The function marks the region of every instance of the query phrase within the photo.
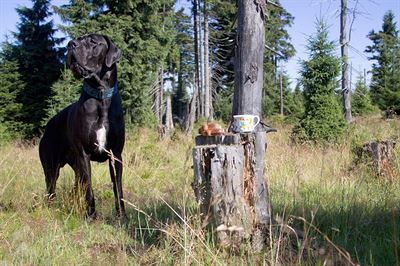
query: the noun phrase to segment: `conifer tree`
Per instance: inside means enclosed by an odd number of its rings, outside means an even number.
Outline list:
[[[63,6],[55,10],[61,15],[63,20],[72,23],[72,25],[61,28],[72,37],[92,32],[110,36],[122,52],[122,57],[118,67],[119,87],[125,113],[126,122],[139,125],[145,124],[149,125],[154,122],[154,115],[151,109],[150,89],[158,77],[160,68],[166,69],[168,55],[171,51],[171,43],[175,37],[175,32],[173,26],[173,0],[156,1],[106,0],[85,1],[79,0]]]
[[[46,116],[47,102],[51,94],[51,86],[60,76],[62,66],[61,61],[65,50],[56,48],[57,45],[61,43],[64,39],[53,37],[56,31],[53,27],[53,22],[47,19],[53,14],[49,11],[50,5],[50,0],[32,0],[33,8],[23,7],[16,8],[17,12],[20,17],[20,21],[17,27],[17,32],[13,33],[17,42],[11,44],[10,52],[7,56],[7,60],[17,61],[19,67],[18,71],[24,84],[24,88],[18,92],[17,97],[21,104],[21,121],[24,123],[25,135],[29,137],[39,133],[39,129],[42,119]]]
[[[264,115],[268,116],[279,113],[280,107],[280,90],[278,66],[280,62],[285,62],[295,55],[295,49],[291,43],[291,39],[287,30],[293,23],[294,17],[280,5],[279,0],[274,2],[279,6],[273,5],[267,5],[267,13],[265,25],[265,34],[266,38],[265,43],[266,44],[264,66],[264,108]]]
[[[294,133],[305,140],[318,141],[336,141],[344,131],[346,124],[338,101],[335,94],[335,90],[337,85],[337,77],[339,73],[340,65],[340,60],[335,54],[335,45],[333,41],[328,40],[328,30],[324,21],[320,20],[316,23],[317,33],[309,38],[307,47],[309,54],[309,59],[301,62],[301,80],[304,89],[305,103],[305,113],[300,122],[300,125],[294,129]]]
[[[288,89],[285,90],[284,103],[285,103],[284,108],[284,114],[288,116],[290,116],[297,119],[301,118],[304,113],[304,97],[299,84],[296,84],[294,91],[292,91]]]
[[[360,75],[357,80],[355,87],[355,90],[352,97],[352,110],[355,115],[366,115],[374,111],[374,107],[371,100],[369,90],[365,82],[364,78]]]
[[[373,29],[368,35],[368,38],[374,43],[366,48],[366,52],[370,54],[369,60],[374,61],[371,72],[372,74],[372,78],[370,86],[371,92],[371,97],[374,103],[378,105],[381,110],[386,110],[391,109],[400,115],[400,41],[399,32],[395,20],[395,14],[391,11],[389,11],[384,15],[382,29],[376,33]]]
[[[228,0],[222,1],[215,1],[211,3],[210,16],[212,47],[213,82],[216,89],[216,94],[214,100],[214,111],[217,118],[220,114],[230,119],[226,112],[230,108],[225,108],[223,104],[231,104],[231,99],[224,99],[233,96],[233,60],[235,52],[236,20],[236,1]],[[269,115],[279,113],[279,85],[276,80],[279,62],[286,61],[295,54],[295,50],[292,44],[287,30],[292,24],[294,19],[291,14],[282,7],[278,1],[274,1],[276,5],[267,5],[266,12],[267,12],[265,26],[265,45],[266,43],[264,66],[264,99],[263,108],[264,115]]]
[[[178,75],[177,80],[177,86],[173,86],[173,92],[172,105],[173,113],[180,121],[184,121],[186,114],[188,102],[189,101],[188,90],[192,82],[191,80],[194,69],[194,51],[193,28],[190,16],[189,16],[184,13],[184,8],[175,13],[175,22],[176,38],[175,42],[178,50],[178,57],[176,61]]]
[[[24,87],[24,83],[21,78],[21,76],[18,71],[19,69],[17,61],[9,61],[0,59],[0,106],[2,106],[0,109],[0,140],[7,140],[16,137],[16,133],[18,136],[20,131],[23,128],[20,115],[21,113],[21,104],[17,100],[17,96],[18,92],[22,91]]]
[[[60,111],[69,105],[78,100],[81,92],[82,84],[80,80],[75,79],[71,71],[65,67],[64,68],[61,78],[53,84],[52,88],[52,95],[49,99],[47,104],[48,106],[46,110],[46,115],[42,121],[42,126],[46,125],[47,121],[55,115]]]

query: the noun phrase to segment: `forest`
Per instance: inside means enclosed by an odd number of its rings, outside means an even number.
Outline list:
[[[263,60],[262,120],[278,131],[267,135],[265,173],[276,222],[271,226],[267,250],[256,254],[250,245],[237,252],[219,246],[212,229],[205,230],[192,189],[193,174],[192,151],[198,130],[204,123],[216,121],[226,129],[231,124],[235,89],[235,57],[237,53],[238,9],[237,0],[190,0],[184,7],[174,0],[71,0],[68,4],[56,6],[49,0],[31,0],[32,7],[20,6],[16,9],[19,19],[16,29],[0,45],[0,152],[4,155],[0,159],[0,262],[7,264],[65,264],[172,265],[400,265],[400,147],[396,143],[400,137],[400,39],[398,21],[399,10],[387,10],[379,24],[367,34],[368,44],[363,52],[371,64],[371,68],[360,72],[352,79],[349,49],[352,22],[358,1],[342,0],[337,22],[341,28],[336,41],[330,38],[330,28],[323,16],[316,19],[314,33],[306,38],[308,58],[299,60],[300,72],[295,80],[282,66],[297,54],[288,30],[297,22],[278,0],[270,1],[257,0],[264,19],[265,45]],[[86,221],[84,202],[73,195],[74,172],[66,167],[62,169],[55,202],[49,207],[46,202],[44,177],[38,154],[38,142],[49,119],[70,104],[78,100],[82,90],[82,81],[74,78],[66,63],[66,42],[90,32],[109,36],[121,51],[122,56],[118,64],[118,89],[121,96],[126,129],[123,181],[128,220],[122,225],[114,219],[112,190],[106,165],[95,163],[92,169],[99,217],[93,224]],[[386,152],[388,159],[378,171],[368,153],[372,143],[394,143],[392,149]],[[50,18],[54,13],[61,17],[62,24],[56,25]],[[287,232],[292,230],[302,237],[294,241]]]

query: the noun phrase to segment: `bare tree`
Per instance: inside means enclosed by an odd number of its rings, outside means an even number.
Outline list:
[[[209,62],[209,30],[208,19],[207,0],[204,0],[204,55],[204,80],[205,78],[204,87],[204,95],[205,99],[204,104],[204,114],[206,118],[208,118],[213,115],[212,114],[212,103],[211,82],[211,74]]]
[[[265,39],[264,18],[266,7],[265,1],[242,0],[238,2],[238,30],[237,37],[238,45],[236,50],[235,67],[235,89],[233,102],[232,115],[243,114],[249,114],[262,116],[262,99],[263,77],[263,60]]]
[[[351,91],[349,85],[349,72],[348,53],[348,49],[347,32],[346,28],[347,10],[347,0],[341,0],[341,4],[340,27],[340,43],[341,47],[342,67],[342,79],[341,81],[343,97],[343,106],[344,110],[345,118],[348,123],[352,123],[351,102]]]

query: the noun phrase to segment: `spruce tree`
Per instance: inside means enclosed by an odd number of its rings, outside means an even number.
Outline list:
[[[265,26],[265,43],[266,47],[265,51],[264,70],[264,102],[263,106],[265,116],[269,116],[274,114],[278,114],[280,109],[280,90],[278,66],[280,62],[285,62],[295,55],[295,49],[291,43],[291,39],[289,33],[287,32],[287,28],[292,26],[294,21],[294,17],[280,5],[279,0],[274,2],[280,6],[272,5],[268,5]]]
[[[286,94],[284,100],[285,103],[284,108],[284,114],[296,119],[300,119],[303,116],[304,112],[304,99],[303,94],[300,88],[300,84],[298,83],[293,91],[286,89]]]
[[[232,101],[233,97],[234,83],[234,65],[235,47],[236,25],[236,21],[235,19],[237,10],[236,1],[230,0],[224,0],[220,1],[214,1],[210,3],[210,13],[209,13],[211,44],[211,57],[213,70],[212,83],[215,89],[215,93],[213,100],[214,116],[227,122],[231,120]]]
[[[371,92],[371,97],[374,103],[378,105],[381,110],[386,110],[391,109],[400,115],[400,43],[399,32],[395,20],[395,14],[391,11],[389,11],[384,15],[382,29],[376,33],[373,29],[367,37],[374,43],[366,48],[366,52],[370,54],[369,60],[374,61],[371,72],[372,74],[372,78],[370,86]]]
[[[173,116],[178,117],[181,122],[185,120],[187,106],[189,98],[188,94],[188,90],[191,85],[194,68],[194,53],[193,49],[194,45],[193,34],[193,26],[191,21],[191,17],[184,13],[184,9],[181,9],[175,13],[175,22],[176,38],[175,42],[178,50],[178,58],[176,59],[177,75],[177,84],[173,88],[172,102]]]
[[[8,60],[16,61],[19,67],[18,71],[24,84],[24,88],[18,92],[17,98],[21,104],[21,120],[24,124],[25,134],[28,137],[38,134],[41,122],[46,115],[47,102],[51,94],[51,86],[60,77],[62,65],[61,61],[65,50],[56,48],[63,40],[62,38],[55,38],[54,35],[56,31],[53,27],[53,22],[48,20],[52,14],[49,10],[50,6],[50,0],[32,0],[33,5],[32,8],[24,7],[20,7],[16,9],[20,19],[17,30],[14,34],[16,42],[11,45],[11,51],[8,55]]]
[[[236,20],[236,1],[227,0],[215,1],[211,3],[210,19],[211,25],[213,71],[213,82],[216,89],[216,93],[213,104],[216,117],[220,114],[230,120],[230,115],[226,112],[230,109],[223,106],[225,104],[231,104],[232,100],[224,98],[233,96],[233,82],[234,78],[233,73],[233,65],[235,52]],[[294,20],[293,16],[280,5],[279,1],[274,2],[280,6],[272,5],[268,5],[266,10],[265,35],[265,45],[266,43],[264,66],[264,98],[263,109],[264,115],[278,114],[280,99],[279,83],[277,79],[278,66],[279,62],[284,62],[291,58],[295,54],[295,50],[291,42],[287,29],[292,25]]]
[[[138,125],[145,124],[149,125],[155,120],[151,108],[150,88],[157,78],[160,68],[166,69],[168,56],[171,51],[171,44],[175,37],[175,32],[173,26],[173,0],[162,1],[156,0],[151,2],[147,1],[115,0],[96,0],[94,1],[75,1],[56,9],[64,21],[71,23],[73,25],[65,26],[61,29],[73,38],[92,32],[110,36],[122,52],[122,58],[118,65],[119,87],[122,99],[126,122]]]
[[[360,116],[369,114],[374,111],[374,107],[371,100],[369,90],[365,82],[364,77],[360,75],[358,78],[355,86],[355,90],[352,97],[352,112],[356,115]]]
[[[1,58],[0,61],[0,106],[2,106],[0,109],[0,140],[8,140],[16,137],[23,128],[21,121],[21,104],[17,100],[17,94],[24,89],[24,84],[18,71],[19,69],[18,63],[15,61],[8,61]]]
[[[82,82],[75,79],[71,71],[65,67],[64,68],[61,78],[53,84],[52,88],[52,95],[49,99],[47,104],[48,106],[46,110],[46,115],[42,121],[43,127],[48,121],[51,118],[55,115],[60,111],[69,105],[78,100],[80,95],[82,86]]]
[[[309,38],[307,47],[309,54],[309,59],[301,62],[301,81],[304,89],[305,103],[305,113],[301,120],[299,125],[294,129],[294,133],[306,140],[317,141],[336,141],[344,131],[346,124],[341,109],[340,105],[335,94],[335,90],[337,85],[337,77],[339,73],[340,65],[340,60],[335,54],[335,43],[328,39],[328,29],[324,21],[320,20],[316,23],[317,33]]]

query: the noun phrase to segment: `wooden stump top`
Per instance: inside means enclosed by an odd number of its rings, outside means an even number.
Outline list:
[[[195,142],[197,146],[219,145],[236,145],[241,143],[241,141],[240,134],[229,134],[227,135],[207,136],[198,135],[195,139]]]

